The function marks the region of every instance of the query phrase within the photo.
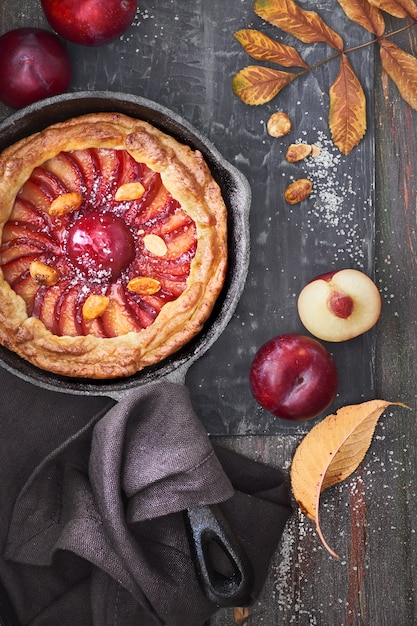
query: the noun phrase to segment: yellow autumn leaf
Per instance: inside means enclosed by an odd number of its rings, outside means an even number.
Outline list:
[[[396,85],[402,97],[413,109],[417,110],[417,58],[400,48],[392,42],[384,40],[380,44],[380,54],[382,65],[384,69]]]
[[[385,29],[385,24],[383,16],[379,9],[369,3],[368,0],[338,0],[339,4],[346,14],[349,19],[360,25],[367,30],[379,37],[383,36]]]
[[[397,405],[407,408],[404,404],[397,402],[390,402],[382,400],[372,400],[361,404],[345,406],[333,414],[329,415],[315,426],[311,430],[304,438],[296,450],[291,467],[291,484],[294,496],[302,512],[315,523],[317,532],[324,546],[334,558],[338,558],[337,554],[330,548],[324,538],[320,527],[319,514],[320,494],[326,489],[344,480],[352,474],[363,460],[372,440],[376,424],[386,408],[391,405]]]
[[[321,17],[316,12],[304,10],[298,6],[294,0],[255,0],[254,9],[255,13],[265,20],[274,25],[305,43],[312,43],[323,42],[340,51],[343,51],[343,40],[339,34],[327,25]]]
[[[411,17],[416,19],[417,13],[417,7],[414,0],[368,0],[369,4],[380,9],[393,16],[398,18],[402,18]]]
[[[243,29],[236,32],[234,35],[247,53],[254,59],[273,62],[286,67],[302,67],[307,68],[309,67],[303,60],[295,48],[276,41],[259,31],[254,29]]]
[[[397,4],[399,4],[406,12],[409,17],[413,19],[417,19],[417,5],[415,1],[416,0],[397,0]]]
[[[329,118],[329,126],[334,143],[342,153],[346,155],[358,144],[365,134],[366,130],[366,98],[361,85],[346,55],[342,54],[340,57],[340,68],[337,78],[331,86],[329,92],[330,99]]]
[[[254,105],[260,105],[270,101],[287,85],[296,78],[297,74],[272,69],[265,67],[255,66],[251,65],[242,69],[233,77],[232,84],[232,88],[235,94],[247,104]]]

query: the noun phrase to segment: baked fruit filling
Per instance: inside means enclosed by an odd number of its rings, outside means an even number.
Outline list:
[[[177,298],[184,291],[197,244],[195,221],[185,213],[164,186],[160,175],[143,163],[137,163],[125,150],[93,149],[60,153],[35,169],[18,193],[9,219],[4,227],[0,257],[4,278],[25,302],[28,316],[39,318],[54,335],[94,335],[98,337],[113,337],[133,331],[139,331],[153,323],[164,304]]]
[[[103,379],[128,376],[173,354],[199,333],[210,314],[223,286],[227,267],[227,211],[219,188],[202,155],[146,122],[116,113],[96,113],[73,118],[51,126],[10,146],[0,156],[0,343],[38,367],[66,376]]]

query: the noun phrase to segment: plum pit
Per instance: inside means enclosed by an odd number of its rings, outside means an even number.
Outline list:
[[[351,315],[353,311],[354,307],[353,299],[348,295],[340,291],[332,291],[328,301],[328,306],[331,312],[336,316],[343,319],[348,319]]]

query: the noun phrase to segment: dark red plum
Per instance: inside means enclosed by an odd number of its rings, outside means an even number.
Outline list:
[[[55,34],[43,29],[26,27],[28,28],[18,28],[7,32],[0,37],[0,57],[2,61],[2,70],[0,74],[0,99],[4,104],[18,110],[39,100],[66,92],[70,84],[72,76],[72,69],[71,60],[64,44]]]
[[[336,366],[332,357],[323,345],[316,340],[307,336],[296,334],[285,334],[273,338],[265,343],[258,351],[252,363],[250,371],[250,384],[253,395],[261,406],[278,417],[289,420],[300,421],[312,419],[320,414],[331,404],[335,397],[338,385],[338,375]]]
[[[41,0],[42,8],[49,23],[54,30],[65,39],[74,43],[87,46],[94,46],[106,44],[123,34],[132,23],[137,9],[137,0]]]

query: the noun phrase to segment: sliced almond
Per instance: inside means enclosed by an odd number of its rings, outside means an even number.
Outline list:
[[[165,242],[162,238],[157,235],[152,234],[148,234],[143,237],[144,244],[147,250],[156,256],[160,257],[165,256],[168,250],[167,246]]]
[[[57,284],[60,279],[60,275],[58,271],[51,267],[39,261],[32,261],[29,267],[29,271],[32,278],[42,285],[49,287]]]
[[[288,115],[284,112],[274,112],[269,118],[267,122],[267,132],[273,137],[278,138],[284,136],[289,133],[292,127],[292,123]]]
[[[288,148],[286,154],[286,158],[288,162],[297,162],[303,160],[312,153],[312,146],[309,144],[299,143],[297,144],[291,144]]]
[[[109,304],[109,297],[97,294],[90,294],[85,301],[82,308],[82,313],[83,317],[87,320],[93,320],[97,318],[103,314],[106,310]]]
[[[286,201],[291,205],[296,204],[306,199],[310,195],[313,186],[311,181],[305,178],[303,179],[299,179],[290,184],[287,188],[284,195]]]
[[[115,194],[115,201],[127,201],[140,199],[143,195],[145,191],[144,186],[139,182],[129,182],[121,185],[117,190]]]
[[[127,286],[129,290],[137,294],[142,295],[152,295],[158,292],[161,287],[161,283],[157,280],[150,277],[146,277],[138,276],[130,280]]]
[[[70,192],[62,194],[53,200],[49,208],[49,214],[53,217],[61,217],[80,208],[83,200],[81,193],[77,192]]]
[[[321,151],[320,147],[314,144],[310,147],[312,148],[311,155],[314,158],[320,155]]]

